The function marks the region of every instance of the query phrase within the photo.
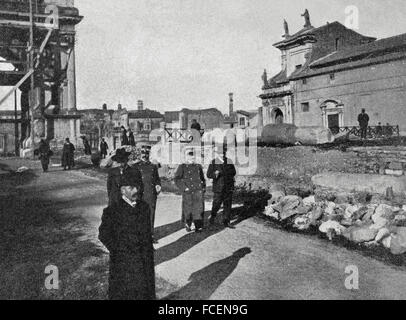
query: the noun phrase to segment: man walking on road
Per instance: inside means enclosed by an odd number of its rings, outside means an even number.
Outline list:
[[[47,172],[48,170],[50,159],[50,158],[52,155],[53,154],[48,143],[43,139],[41,139],[38,151],[39,155],[39,159],[40,159],[43,170],[43,172]]]
[[[222,203],[224,208],[223,215],[223,225],[230,228],[232,201],[234,188],[236,171],[235,167],[231,160],[226,157],[226,150],[223,150],[223,147],[217,147],[215,151],[215,158],[209,166],[207,176],[209,179],[213,179],[213,189],[214,197],[210,220],[210,224],[213,225],[218,212]]]
[[[74,145],[70,142],[69,138],[66,138],[65,143],[63,147],[62,156],[62,166],[64,169],[65,170],[70,170],[75,165],[74,160],[74,153],[75,149]]]
[[[104,159],[106,158],[108,149],[109,149],[108,145],[104,138],[102,138],[100,145],[100,150],[101,158]]]
[[[139,170],[135,167],[128,166],[128,159],[131,154],[123,148],[117,150],[115,155],[111,159],[120,165],[111,169],[108,174],[107,185],[107,190],[109,202],[109,206],[120,201],[121,197],[120,186],[120,182],[123,176],[130,176],[135,180],[139,181],[139,187],[143,193],[143,186],[141,174]]]
[[[150,214],[148,204],[141,200],[142,196],[142,182],[132,175],[122,175],[119,180],[118,185],[120,192],[120,196],[117,202],[105,209],[102,216],[102,222],[99,228],[99,239],[103,243],[110,253],[109,274],[109,284],[108,295],[111,300],[156,300],[155,287],[154,256],[153,250],[150,220]]]
[[[195,158],[194,151],[189,151],[187,154],[187,158],[186,163],[179,165],[175,174],[175,182],[177,186],[182,193],[182,223],[184,223],[187,231],[191,233],[191,226],[194,222],[196,232],[201,232],[203,228],[204,214],[204,195],[206,188],[206,184],[202,166],[195,162]]]
[[[150,162],[150,152],[149,147],[143,146],[141,150],[141,161],[136,164],[137,169],[140,171],[144,188],[143,199],[149,206],[150,210],[151,224],[151,232],[153,237],[154,231],[155,215],[156,208],[157,198],[161,191],[161,182],[158,171],[158,167],[154,164]],[[153,242],[156,243],[158,242],[153,238]]]
[[[368,114],[367,114],[365,109],[362,109],[362,111],[360,115],[359,113],[358,120],[361,130],[361,139],[366,139],[367,137],[367,132],[369,121],[370,120]]]

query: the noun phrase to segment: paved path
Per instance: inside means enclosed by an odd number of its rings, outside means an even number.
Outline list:
[[[179,196],[172,194],[162,194],[159,199],[157,209],[156,234],[159,240],[156,250],[157,298],[182,299],[375,299],[406,299],[406,275],[404,266],[398,267],[389,265],[314,237],[293,234],[271,228],[259,218],[251,218],[237,223],[234,229],[213,228],[200,234],[187,234],[179,225],[181,201]],[[41,174],[36,166],[35,176],[17,189],[11,195],[23,203],[40,202],[39,208],[55,217],[70,218],[51,232],[58,232],[64,240],[63,248],[50,254],[61,240],[57,237],[52,238],[55,243],[42,244],[41,267],[50,262],[62,264],[61,278],[63,294],[50,293],[42,288],[39,293],[34,290],[31,297],[44,298],[105,298],[108,257],[97,239],[97,231],[103,207],[106,203],[105,183],[99,179],[90,177],[79,171],[63,172],[58,168],[52,168],[51,173]],[[26,278],[10,283],[17,268],[23,275],[32,267],[21,261],[17,266],[10,267],[8,276],[0,275],[0,283],[7,284],[15,298],[27,297],[26,291],[12,286],[29,287],[24,281],[32,281]],[[359,291],[350,291],[345,288],[345,267],[355,264],[359,269]]]

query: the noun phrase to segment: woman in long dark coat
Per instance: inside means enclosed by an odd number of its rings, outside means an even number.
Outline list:
[[[102,222],[99,228],[99,239],[106,247],[110,253],[109,287],[108,294],[110,300],[155,300],[155,283],[154,260],[150,218],[149,205],[142,200],[142,194],[139,180],[130,175],[123,175],[120,183],[121,187],[122,198],[104,210],[102,218]]]
[[[63,147],[62,156],[62,166],[64,169],[65,171],[68,167],[69,171],[73,166],[74,168],[74,153],[75,149],[74,145],[70,142],[69,138],[66,138],[65,143]]]

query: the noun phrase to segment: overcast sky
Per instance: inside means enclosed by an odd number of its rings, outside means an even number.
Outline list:
[[[308,8],[313,26],[317,27],[328,22],[338,21],[344,24],[346,19],[345,8],[350,5],[357,5],[360,16],[359,33],[382,38],[406,32],[406,1],[400,0],[192,0],[76,0],[75,4],[84,18],[77,31],[77,83],[79,108],[99,108],[105,101],[111,108],[120,102],[126,107],[135,108],[138,99],[144,100],[145,106],[161,111],[178,109],[182,107],[201,108],[216,107],[226,113],[228,102],[228,92],[234,92],[236,109],[256,109],[261,103],[257,97],[261,92],[261,76],[265,67],[270,76],[280,71],[280,52],[271,45],[282,39],[284,17],[288,21],[291,34],[301,29],[305,23],[301,14]]]

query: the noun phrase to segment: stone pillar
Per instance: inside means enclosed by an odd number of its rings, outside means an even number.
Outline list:
[[[77,111],[76,98],[76,82],[75,59],[75,49],[73,48],[71,52],[61,52],[61,63],[63,67],[67,65],[66,78],[65,83],[63,87],[62,98],[62,109],[72,111]]]
[[[258,110],[258,118],[257,122],[258,122],[257,124],[258,136],[260,136],[262,135],[263,125],[264,127],[263,116],[263,108],[265,107],[259,107]]]

